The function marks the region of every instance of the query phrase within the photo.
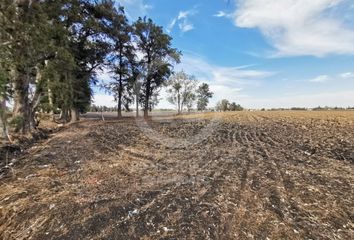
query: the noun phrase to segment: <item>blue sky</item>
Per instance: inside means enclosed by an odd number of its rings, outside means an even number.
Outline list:
[[[310,107],[329,105],[334,106],[354,106],[354,2],[350,0],[214,0],[208,1],[198,0],[123,0],[116,3],[125,6],[129,19],[134,20],[139,16],[147,16],[163,27],[173,38],[173,46],[183,52],[182,62],[174,68],[196,76],[200,81],[208,83],[215,94],[209,106],[214,106],[217,101],[225,98],[249,108],[289,107],[293,106]],[[111,97],[96,88],[95,103],[101,105],[115,105]],[[172,107],[165,99],[165,95],[162,90],[160,108]],[[107,73],[101,73],[100,78],[104,81],[110,81]]]

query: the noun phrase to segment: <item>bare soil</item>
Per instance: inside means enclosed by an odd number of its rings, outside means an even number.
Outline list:
[[[1,175],[0,184],[0,239],[184,239],[354,239],[354,112],[263,112],[213,113],[175,118],[163,117],[154,119],[145,124],[130,118],[118,121],[87,120],[70,126],[33,146],[13,158]]]

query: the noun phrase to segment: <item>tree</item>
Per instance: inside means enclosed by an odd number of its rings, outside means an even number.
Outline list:
[[[95,71],[100,68],[103,64],[107,55],[111,51],[109,41],[112,23],[117,16],[113,1],[108,1],[72,0],[73,3],[64,22],[65,25],[69,26],[71,38],[69,49],[73,55],[76,67],[77,68],[74,73],[75,81],[72,82],[72,95],[71,120],[74,121],[78,120],[79,113],[85,111],[89,106],[91,101],[92,91],[90,85],[96,83],[95,75]]]
[[[8,76],[7,78],[6,73],[3,68],[3,67],[0,66],[0,139],[2,139],[6,141],[10,141],[9,140],[7,125],[7,121],[6,112],[7,110],[6,105],[6,101],[9,94],[8,89]]]
[[[234,102],[232,102],[229,107],[229,110],[232,111],[242,111],[243,109],[243,107],[241,105],[237,104]]]
[[[141,94],[144,111],[144,117],[148,117],[148,112],[154,104],[151,102],[155,92],[157,92],[163,83],[168,79],[172,72],[171,67],[172,67],[171,63],[175,62],[179,62],[180,54],[177,50],[171,47],[171,42],[172,38],[168,35],[164,33],[162,27],[155,25],[151,19],[140,18],[133,24],[137,48],[142,55],[142,58],[140,62],[142,68],[142,72],[145,74],[143,78],[142,85]]]
[[[109,60],[111,63],[112,72],[115,74],[114,81],[105,86],[113,92],[116,99],[118,103],[117,105],[118,109],[118,118],[122,118],[122,105],[124,105],[127,111],[129,109],[129,105],[132,100],[132,92],[130,91],[132,87],[130,82],[134,80],[133,79],[132,67],[130,65],[135,57],[134,52],[134,48],[132,44],[131,37],[132,29],[130,25],[128,24],[128,20],[124,14],[123,8],[119,8],[118,12],[116,13],[113,21],[112,22],[110,37],[113,42],[113,50]]]
[[[142,84],[141,83],[138,78],[132,82],[133,86],[132,87],[135,100],[135,105],[136,117],[139,117],[139,110],[140,94]]]
[[[7,63],[8,57],[6,49],[7,48],[2,39],[5,33],[4,29],[0,28],[1,43],[0,48],[0,140],[3,140],[8,141],[9,139],[7,124],[7,112],[6,101],[10,96],[11,92],[10,91],[9,71],[8,73]],[[3,16],[1,16],[2,17],[1,19],[3,23]]]
[[[229,106],[230,104],[228,100],[224,99],[223,99],[217,103],[216,110],[219,111],[224,111],[224,112],[229,110]]]
[[[1,36],[1,42],[5,44],[4,52],[7,69],[10,73],[10,79],[14,92],[14,111],[13,115],[19,124],[18,129],[25,133],[34,128],[34,110],[37,106],[39,101],[40,95],[36,87],[37,82],[40,81],[40,70],[45,60],[51,57],[51,46],[50,42],[52,35],[51,23],[47,13],[46,2],[38,0],[27,0],[17,1],[3,0],[0,5],[1,11],[0,16]]]
[[[73,120],[76,120],[80,111],[84,111],[89,105],[91,100],[91,84],[95,82],[95,71],[103,62],[109,50],[107,32],[114,13],[114,1],[68,0],[57,1],[51,0],[23,0],[19,1],[3,0],[0,4],[0,25],[1,49],[4,56],[1,60],[6,62],[7,70],[10,74],[10,81],[14,91],[14,118],[19,124],[19,129],[23,134],[35,128],[34,114],[37,109],[45,106],[48,101],[47,108],[53,108],[53,96],[63,96],[58,98],[63,100],[60,107],[65,116],[69,110]],[[54,92],[56,86],[62,86],[68,89],[57,87],[58,92]],[[48,74],[50,68],[54,73]],[[62,66],[58,64],[68,62]]]
[[[64,120],[65,122],[70,120],[70,111],[73,106],[74,96],[74,92],[75,72],[77,69],[74,57],[68,50],[67,48],[63,47],[58,53],[56,57],[50,61],[49,61],[44,70],[43,75],[43,79],[47,79],[44,83],[42,88],[48,91],[47,97],[42,98],[41,107],[45,109],[47,105],[48,112],[60,109],[60,119]]]
[[[206,108],[209,102],[209,99],[213,97],[213,93],[209,90],[209,85],[205,83],[203,83],[198,87],[197,92],[197,107],[198,111],[202,111],[206,110]]]
[[[195,77],[191,75],[187,75],[183,70],[172,75],[168,81],[166,83],[167,89],[168,95],[169,93],[168,101],[172,104],[176,105],[178,114],[180,114],[185,106],[188,110],[191,108],[195,100],[195,92],[197,84]]]

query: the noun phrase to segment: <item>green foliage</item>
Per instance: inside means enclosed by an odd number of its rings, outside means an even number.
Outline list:
[[[134,25],[130,25],[122,7],[116,9],[114,0],[23,0],[19,1],[3,0],[0,3],[0,97],[12,96],[14,101],[14,124],[20,126],[23,133],[32,128],[36,111],[55,112],[61,111],[66,121],[69,112],[84,112],[90,109],[92,94],[92,86],[97,83],[96,72],[104,66],[109,66],[115,75],[115,82],[107,86],[119,101],[119,110],[123,106],[127,111],[133,101],[134,95],[144,105],[145,109],[153,108],[158,102],[158,91],[164,81],[166,81],[172,72],[172,63],[179,61],[180,52],[171,47],[171,37],[163,32],[162,28],[154,24],[151,19],[139,19]],[[142,61],[137,61],[136,53],[138,49],[143,55]],[[142,84],[137,84],[139,79],[143,79]]]
[[[112,50],[109,56],[110,61],[108,66],[111,68],[111,72],[114,73],[114,81],[109,83],[110,84],[105,84],[105,88],[114,94],[115,99],[118,101],[118,113],[120,117],[121,115],[122,105],[127,110],[129,110],[129,106],[133,101],[133,87],[135,79],[135,75],[134,68],[133,64],[135,64],[135,55],[134,48],[132,42],[132,27],[130,26],[122,8],[121,8],[116,11],[112,21],[112,25],[109,32],[109,35],[112,41]]]
[[[227,99],[222,99],[224,100],[219,101],[216,106],[216,110],[219,111],[243,111],[243,107],[241,105],[237,104],[234,102],[230,103]]]
[[[4,71],[0,67],[0,98],[4,98],[6,94],[7,90],[8,79]]]
[[[168,35],[164,33],[162,27],[156,25],[151,19],[140,18],[133,24],[134,32],[134,38],[138,49],[142,55],[142,58],[140,63],[141,69],[144,74],[141,91],[141,101],[144,107],[144,115],[147,116],[147,111],[152,108],[156,101],[153,100],[154,93],[158,92],[163,83],[168,80],[168,79],[172,73],[172,63],[179,62],[181,53],[175,49],[171,47],[172,38]]]
[[[229,106],[230,104],[228,100],[227,99],[223,99],[217,103],[216,108],[217,111],[227,111],[229,110]]]
[[[185,107],[189,110],[191,109],[195,101],[196,97],[195,91],[198,83],[194,76],[186,74],[183,70],[172,75],[168,81],[166,83],[167,89],[168,95],[169,93],[168,100],[169,102],[177,106],[178,113],[181,113],[184,107]]]
[[[209,99],[212,98],[213,94],[209,89],[209,85],[207,83],[203,83],[198,87],[197,92],[197,107],[198,111],[202,111],[206,110],[206,108],[209,102]]]
[[[229,110],[232,111],[243,111],[243,107],[239,104],[237,104],[234,102],[232,102],[229,107]]]
[[[306,111],[307,109],[303,107],[293,107],[289,110],[298,111]]]

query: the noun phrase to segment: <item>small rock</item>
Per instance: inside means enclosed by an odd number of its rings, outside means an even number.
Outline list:
[[[166,227],[163,227],[164,232],[174,231],[172,230],[174,229],[170,229]]]

